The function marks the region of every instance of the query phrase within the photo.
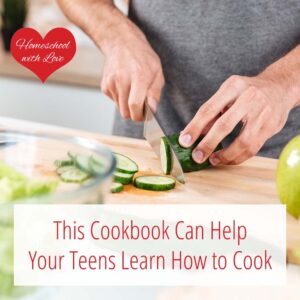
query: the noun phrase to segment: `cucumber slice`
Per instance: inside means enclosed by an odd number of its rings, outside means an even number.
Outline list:
[[[77,167],[81,170],[89,174],[91,174],[92,171],[90,167],[90,161],[91,157],[89,156],[80,154],[75,156],[75,163],[76,167]]]
[[[120,183],[123,184],[130,184],[132,182],[133,174],[129,174],[116,171],[115,173],[114,171],[114,182]]]
[[[74,167],[73,169],[68,170],[60,175],[61,180],[68,183],[81,183],[85,181],[85,180],[89,178],[89,174],[78,169]]]
[[[73,161],[74,160],[67,159],[65,160],[56,160],[54,161],[54,165],[58,168],[64,167],[67,166],[72,166],[74,164]]]
[[[173,159],[170,146],[168,141],[166,137],[162,137],[161,139],[160,148],[160,157],[163,173],[167,175],[171,173],[173,163]]]
[[[70,159],[74,162],[76,157],[76,154],[70,151],[69,150],[67,154]]]
[[[92,174],[96,176],[101,175],[105,173],[106,169],[104,162],[100,158],[95,156],[91,156],[89,163],[89,166]]]
[[[191,172],[201,170],[207,168],[211,166],[211,165],[208,159],[204,163],[199,164],[193,160],[192,155],[193,150],[200,142],[203,138],[205,136],[200,136],[193,145],[189,148],[185,148],[181,147],[178,140],[179,140],[179,134],[174,134],[167,137],[169,138],[167,139],[171,144],[176,155],[182,167],[184,173],[185,172]],[[214,151],[214,152],[219,150],[223,148],[221,144],[219,144]]]
[[[157,191],[164,191],[169,190],[174,188],[176,184],[176,181],[172,178],[164,176],[156,176],[150,175],[152,176],[140,176],[135,179],[134,184],[137,188],[148,190]]]
[[[118,193],[122,191],[123,189],[123,184],[122,184],[118,182],[113,182],[115,183],[112,183],[111,189],[111,193]]]
[[[132,174],[136,173],[138,170],[138,165],[132,160],[126,156],[122,155],[123,154],[114,153],[117,163],[116,169],[118,172]]]
[[[77,169],[74,165],[70,165],[72,166],[63,166],[57,169],[56,171],[58,175],[60,175],[67,171]]]

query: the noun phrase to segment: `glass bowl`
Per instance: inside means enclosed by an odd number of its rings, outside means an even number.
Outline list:
[[[40,294],[40,289],[34,288],[13,287],[13,210],[14,204],[22,203],[47,204],[101,204],[109,191],[116,162],[113,153],[107,148],[97,141],[79,137],[73,137],[54,134],[42,134],[31,132],[7,131],[0,131],[0,190],[5,188],[6,179],[2,180],[6,176],[3,170],[7,166],[21,174],[30,180],[45,182],[55,182],[56,189],[49,194],[38,195],[27,197],[21,197],[16,200],[6,201],[0,192],[0,299],[20,299],[33,293]],[[78,155],[85,155],[91,157],[97,157],[103,164],[102,173],[92,177],[83,183],[66,183],[61,181],[56,171],[55,161],[68,159],[68,153],[72,153]],[[45,300],[45,294],[41,297]]]

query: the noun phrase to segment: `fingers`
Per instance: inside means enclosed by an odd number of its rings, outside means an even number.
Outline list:
[[[157,106],[160,100],[161,94],[162,89],[165,83],[164,76],[162,71],[161,71],[159,72],[158,72],[155,78],[148,91],[147,96],[147,100],[150,107],[154,113],[156,112],[157,108]]]
[[[154,112],[156,111],[158,102],[159,102],[162,88],[164,84],[164,76],[161,70],[154,78],[154,80],[151,80],[151,77],[147,77],[141,78],[133,77],[128,103],[130,114],[131,119],[135,121],[144,121],[144,104],[147,99],[149,105]]]
[[[129,96],[128,103],[130,114],[130,118],[134,121],[138,122],[143,120],[144,118],[143,111],[144,113],[144,104],[146,97],[149,84],[146,80],[139,80],[136,78],[134,78],[131,83],[131,87]]]
[[[240,121],[243,119],[247,112],[247,106],[243,105],[242,98],[241,101],[237,101],[228,111],[217,120],[215,122],[211,128],[206,135],[193,151],[193,158],[197,163],[201,163],[207,160],[212,153],[218,145],[226,136],[230,134]]]
[[[114,80],[103,78],[101,84],[101,90],[103,94],[104,94],[108,97],[114,102],[118,105],[118,95],[116,87]]]
[[[222,150],[216,152],[212,154],[210,158],[210,162],[215,166],[220,165],[226,165],[230,164],[232,165],[239,164],[245,161],[253,156],[257,154],[257,153],[261,148],[263,144],[264,139],[260,133],[260,132],[253,128],[252,124],[248,124],[236,139],[226,148]]]
[[[128,99],[130,91],[130,83],[128,82],[124,82],[123,84],[119,84],[118,87],[118,105],[121,116],[125,119],[129,119],[130,118],[130,114],[128,102]]]
[[[232,76],[226,81],[225,81],[216,93],[204,104],[200,108],[195,116],[192,120],[182,132],[179,139],[181,146],[186,147],[190,147],[203,132],[204,128],[215,118],[240,95],[246,87],[247,85],[246,81],[239,76]]]
[[[270,117],[272,113],[269,108],[265,105],[262,97],[256,90],[251,87],[250,86],[237,101],[248,111],[245,124],[238,137],[227,148],[214,153],[210,157],[210,162],[214,165],[240,164],[241,163],[255,155],[261,148],[266,140],[272,135],[273,127],[271,130],[269,125],[270,121]]]

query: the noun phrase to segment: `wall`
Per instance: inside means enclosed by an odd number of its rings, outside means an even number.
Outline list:
[[[86,130],[107,134],[111,133],[114,111],[114,104],[97,89],[90,89],[46,83],[45,85],[37,82],[23,80],[2,78],[0,76],[0,115],[10,117],[23,119]]]

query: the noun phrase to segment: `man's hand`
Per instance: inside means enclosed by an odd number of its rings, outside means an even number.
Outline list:
[[[113,0],[57,0],[63,10],[69,19],[82,28],[94,41],[99,48],[103,51],[105,58],[105,62],[101,86],[103,92],[111,98],[119,107],[121,114],[124,118],[130,118],[135,121],[142,121],[144,104],[146,98],[151,108],[155,111],[160,97],[161,91],[164,84],[164,78],[160,59],[151,47],[141,30],[113,5]]]
[[[118,38],[112,43],[105,47],[105,62],[101,86],[103,93],[112,98],[119,108],[121,115],[126,119],[130,118],[135,121],[142,121],[144,117],[143,115],[144,103],[146,99],[154,112],[160,99],[161,90],[164,84],[164,77],[160,60],[147,41],[145,37],[138,32],[133,28],[131,32],[121,32]]]
[[[193,151],[193,159],[200,163],[209,158],[212,165],[239,164],[256,154],[267,140],[281,130],[286,123],[290,110],[299,103],[299,82],[299,57],[300,52],[299,47],[273,65],[272,65],[259,75],[254,77],[236,76],[232,76],[222,84],[218,91],[201,107],[193,119],[182,132],[179,140],[182,147],[187,147],[191,146],[200,134],[206,134],[204,138]],[[229,135],[239,122],[242,122],[243,126],[238,137],[226,148],[212,154],[217,145],[228,135]],[[290,67],[290,63],[294,63]]]

